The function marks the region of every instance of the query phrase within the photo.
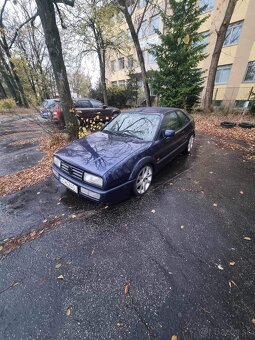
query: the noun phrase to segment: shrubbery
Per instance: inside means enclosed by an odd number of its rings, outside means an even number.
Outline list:
[[[0,110],[5,110],[12,109],[16,107],[16,103],[15,103],[14,99],[10,98],[8,98],[0,100]]]

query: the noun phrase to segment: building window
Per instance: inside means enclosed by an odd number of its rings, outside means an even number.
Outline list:
[[[126,87],[125,86],[125,80],[119,80],[118,82],[118,86],[122,88]]]
[[[118,61],[119,65],[119,69],[122,70],[125,68],[125,61],[123,57],[121,58],[119,58]]]
[[[216,84],[226,84],[228,81],[229,75],[231,70],[231,66],[233,65],[224,65],[222,66],[218,66],[217,69],[215,81]]]
[[[239,22],[231,24],[230,24],[227,31],[226,36],[224,43],[224,46],[226,46],[238,44],[240,35],[243,22]]]
[[[212,106],[215,107],[220,107],[222,103],[222,100],[213,100],[212,102]]]
[[[238,108],[246,108],[250,107],[250,102],[247,100],[236,100],[235,103],[235,107]]]
[[[140,40],[141,39],[144,38],[146,35],[147,21],[145,21],[147,20],[143,21],[139,30],[138,36]]]
[[[200,0],[199,2],[199,6],[200,8],[204,8],[204,12],[211,11],[214,7],[215,4],[215,0]]]
[[[148,33],[150,34],[154,34],[156,29],[157,30],[158,30],[160,25],[160,16],[158,15],[151,17],[149,24]]]
[[[128,56],[127,60],[128,64],[128,68],[130,69],[133,68],[134,60],[133,61],[133,56],[131,55],[132,56]]]
[[[196,46],[202,46],[206,47],[208,41],[209,31],[205,31],[200,33],[199,34],[198,40],[193,44]]]
[[[112,87],[116,87],[117,85],[117,81],[112,81],[111,83]]]
[[[246,82],[255,82],[255,61],[252,61],[248,62],[248,65],[246,73],[244,80]]]
[[[111,61],[111,72],[115,72],[116,70],[116,60],[112,60],[114,61]]]
[[[155,51],[152,50],[148,50],[147,53],[147,63],[150,64],[155,64],[156,62],[156,60]]]

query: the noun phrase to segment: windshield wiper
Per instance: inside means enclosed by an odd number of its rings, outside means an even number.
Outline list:
[[[142,138],[137,136],[137,135],[129,131],[119,131],[119,134],[124,136],[128,136],[136,138],[142,140]]]

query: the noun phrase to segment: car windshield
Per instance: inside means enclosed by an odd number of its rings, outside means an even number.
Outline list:
[[[131,112],[124,112],[120,114],[106,126],[103,130],[104,132],[124,136],[131,136],[144,141],[152,141],[154,138],[161,120],[161,116],[157,113],[153,114],[146,114],[138,112],[133,113]]]

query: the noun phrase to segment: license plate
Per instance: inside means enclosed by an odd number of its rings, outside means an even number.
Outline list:
[[[64,178],[60,176],[59,181],[68,188],[76,193],[78,193],[78,186],[69,181]]]

